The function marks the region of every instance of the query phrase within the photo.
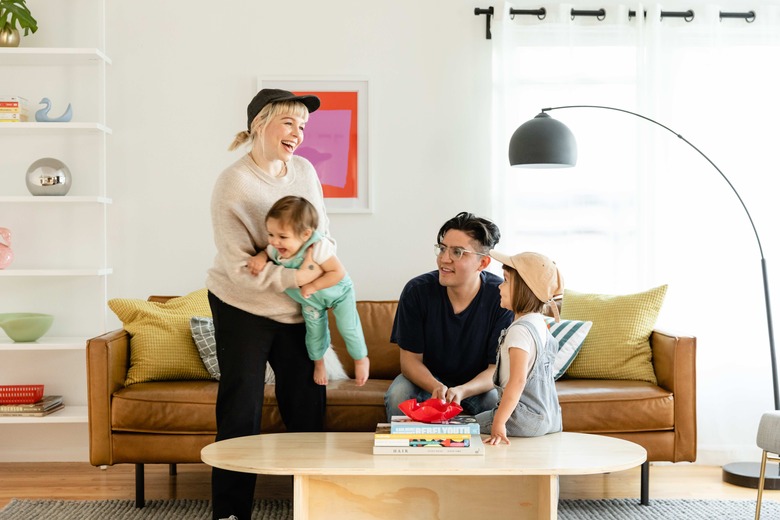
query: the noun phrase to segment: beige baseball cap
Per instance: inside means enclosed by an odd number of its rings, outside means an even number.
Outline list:
[[[538,299],[548,304],[555,296],[563,295],[564,285],[563,279],[554,261],[541,254],[532,252],[524,252],[510,256],[491,249],[489,253],[491,257],[504,264],[514,268],[519,274]]]

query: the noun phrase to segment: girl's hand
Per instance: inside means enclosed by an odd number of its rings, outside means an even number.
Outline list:
[[[495,445],[500,444],[502,440],[509,446],[510,442],[507,436],[505,424],[499,424],[494,422],[491,428],[491,434],[490,438],[485,442],[488,444]]]
[[[253,257],[250,257],[247,262],[247,267],[252,275],[257,276],[264,268],[268,262],[268,258],[267,254],[263,251],[262,251]]]
[[[311,295],[318,291],[314,288],[313,289],[312,284],[306,284],[300,288],[301,294],[304,298],[308,299]]]

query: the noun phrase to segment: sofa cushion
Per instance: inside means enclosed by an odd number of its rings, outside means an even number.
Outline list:
[[[660,431],[674,429],[674,399],[672,393],[650,383],[639,381],[613,380],[585,380],[561,379],[555,383],[562,411],[564,431],[600,434],[605,433]]]
[[[215,406],[218,386],[216,380],[204,381],[179,381],[139,383],[121,389],[113,394],[111,409],[111,427],[113,431],[170,434],[216,434]],[[356,387],[354,380],[335,380],[328,383],[325,424],[326,431],[359,431],[374,432],[377,422],[385,422],[384,394],[392,381],[386,380],[369,379],[363,387]],[[286,431],[275,398],[275,385],[266,385],[264,392],[262,428],[263,433],[274,433]]]
[[[112,430],[119,431],[176,434],[181,433],[216,433],[215,407],[218,383],[214,381],[171,381],[138,383],[119,390],[112,395],[111,414]]]
[[[644,381],[655,385],[657,381],[652,363],[652,356],[649,338],[661,308],[667,287],[663,285],[637,294],[619,295],[587,294],[565,289],[561,311],[561,318],[592,321],[593,325],[583,344],[580,352],[567,371],[567,377],[586,379],[614,379]]]
[[[127,385],[152,381],[179,380],[197,380],[210,379],[210,375],[204,366],[190,332],[190,317],[194,315],[210,316],[211,312],[207,298],[207,290],[204,288],[181,297],[171,299],[163,303],[143,300],[117,298],[109,300],[108,305],[123,323],[125,329],[131,335],[130,364],[125,383]]]

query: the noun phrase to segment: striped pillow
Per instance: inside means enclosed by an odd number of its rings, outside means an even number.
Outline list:
[[[583,342],[591,328],[592,322],[588,321],[570,320],[562,320],[557,324],[553,318],[547,317],[545,319],[552,336],[558,340],[559,344],[559,349],[554,361],[553,367],[555,380],[558,380],[567,370],[579,352]]]

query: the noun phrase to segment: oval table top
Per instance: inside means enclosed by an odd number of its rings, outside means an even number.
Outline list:
[[[201,450],[201,458],[206,464],[223,469],[241,472],[275,475],[541,475],[594,474],[625,470],[641,465],[646,459],[646,450],[637,444],[620,439],[599,435],[564,432],[531,438],[512,438],[510,445],[485,445],[485,455],[374,455],[372,451],[374,434],[366,432],[324,432],[320,433],[287,433],[265,434],[235,438],[212,443]]]

